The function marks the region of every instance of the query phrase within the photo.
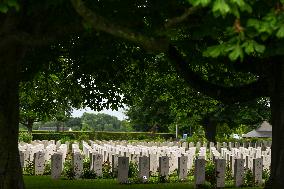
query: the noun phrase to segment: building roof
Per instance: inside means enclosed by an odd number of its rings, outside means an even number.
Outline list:
[[[261,131],[259,132],[263,131],[266,132],[267,131],[271,131],[272,133],[272,125],[269,125],[271,124],[266,121],[263,121],[259,128],[256,129],[256,131]]]
[[[247,133],[243,135],[243,137],[248,138],[271,138],[272,136],[272,125],[271,125],[266,121],[264,121],[258,128]]]

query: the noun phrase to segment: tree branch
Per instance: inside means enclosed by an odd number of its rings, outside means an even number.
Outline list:
[[[35,47],[46,46],[51,44],[56,41],[56,39],[52,37],[48,36],[40,35],[42,36],[31,35],[27,33],[18,33],[12,36],[13,37],[18,41],[22,43],[23,45],[28,46]]]
[[[181,23],[185,21],[188,17],[196,12],[199,8],[200,7],[191,7],[189,8],[181,15],[177,17],[176,17],[166,20],[166,23],[164,25],[165,28],[168,28],[176,26]]]
[[[185,79],[185,80],[190,86],[203,93],[216,99],[228,104],[238,102],[243,102],[251,100],[261,96],[268,95],[266,90],[266,85],[260,80],[250,84],[242,86],[234,87],[226,87],[217,85],[204,80],[198,74],[191,70],[181,55],[175,47],[171,46],[167,40],[158,40],[153,37],[149,37],[130,30],[114,24],[108,20],[98,15],[87,7],[82,0],[71,0],[73,6],[77,12],[83,19],[91,24],[94,29],[105,32],[111,35],[124,39],[128,41],[133,42],[147,50],[153,53],[167,53],[169,58],[176,68],[178,74]],[[196,10],[193,8],[186,11],[182,16],[172,19],[167,22],[167,27],[173,26],[183,21]]]
[[[149,37],[130,30],[114,24],[94,12],[88,8],[82,0],[71,0],[72,3],[74,8],[81,17],[86,21],[91,24],[94,29],[98,31],[102,31],[117,37],[133,42],[141,46],[147,50],[153,52],[159,53],[164,52],[167,50],[168,46],[168,41],[164,39],[158,40],[152,37]]]
[[[230,61],[231,60],[227,57],[220,57],[215,59],[209,58],[205,58],[204,62],[205,61],[207,61],[209,63],[217,63],[215,62],[221,63],[234,71],[238,72],[249,73],[262,77],[262,79],[265,78],[269,77],[269,75],[271,72],[271,66],[270,61],[271,57],[267,58],[261,57],[246,56],[246,58],[242,61],[239,60],[234,62]]]
[[[185,79],[185,80],[190,86],[194,88],[198,91],[204,94],[214,98],[226,104],[229,104],[239,102],[244,102],[249,101],[258,97],[268,95],[268,91],[266,91],[266,87],[264,82],[260,79],[257,81],[247,85],[234,87],[230,87],[220,86],[209,82],[203,79],[196,73],[190,69],[187,63],[182,56],[178,51],[176,47],[170,45],[168,53],[169,58],[176,69],[178,74]]]
[[[219,61],[226,65],[227,65],[234,69],[235,71],[240,72],[249,72],[257,75],[261,75],[263,74],[263,70],[267,67],[267,61],[263,61],[265,60],[262,58],[249,56],[245,56],[247,57],[242,61],[238,60],[240,61],[234,62],[230,61],[228,57],[225,57],[219,58]]]

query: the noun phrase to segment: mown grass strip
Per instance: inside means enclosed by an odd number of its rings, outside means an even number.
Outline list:
[[[116,180],[112,179],[104,179],[86,180],[88,179],[82,180],[63,180],[65,179],[53,180],[49,177],[51,176],[24,176],[25,183],[26,187],[26,189],[192,189],[194,188],[193,183],[170,183],[148,184],[128,184],[126,185],[118,184]],[[261,187],[249,187],[251,188],[247,188],[248,189],[261,189]],[[247,189],[243,188],[241,189]]]

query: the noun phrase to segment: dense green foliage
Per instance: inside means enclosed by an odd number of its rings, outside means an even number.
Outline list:
[[[200,132],[200,126],[205,126],[206,118],[222,127],[227,124],[232,131],[224,133],[229,136],[238,127],[242,124],[249,127],[243,134],[254,126],[260,123],[264,120],[270,120],[269,100],[265,98],[261,98],[250,102],[238,104],[226,105],[218,101],[208,97],[187,86],[185,82],[180,78],[171,66],[167,63],[163,57],[156,56],[155,60],[147,60],[143,68],[140,73],[138,66],[136,69],[140,79],[137,81],[130,81],[124,86],[125,94],[129,97],[128,108],[126,113],[133,128],[140,131],[175,132],[176,123],[178,124],[179,132],[191,134],[195,132]],[[139,81],[139,88],[135,87]]]
[[[33,137],[31,133],[25,132],[20,132],[19,134],[18,141],[29,143],[31,142]]]
[[[86,130],[103,131],[120,131],[121,127],[121,121],[119,121],[116,117],[105,114],[96,114],[84,113],[81,118],[82,122],[82,130]]]
[[[36,74],[32,80],[28,81],[22,82],[20,86],[20,123],[24,125],[31,131],[33,126],[35,122],[51,120],[63,121],[67,119],[71,114],[72,108],[80,108],[80,104],[79,101],[80,97],[76,94],[72,94],[67,90],[66,86],[72,86],[70,82],[67,78],[64,70],[58,73],[53,73],[54,71],[49,68],[43,72]],[[73,87],[79,88],[79,85]],[[75,90],[74,93],[78,93]],[[59,125],[56,126],[59,127]]]
[[[62,175],[66,178],[70,180],[73,180],[75,176],[74,169],[73,164],[72,166],[72,161],[71,156],[69,153],[67,157],[66,156],[66,161],[64,162],[63,167]]]
[[[44,122],[38,122],[34,124],[33,129],[36,130],[55,130],[55,128],[60,127],[60,131],[70,129],[74,131],[118,131],[122,132],[125,131],[131,131],[133,130],[129,124],[130,123],[126,120],[119,121],[117,117],[102,113],[95,114],[93,113],[85,113],[80,117],[70,117],[60,121],[56,120],[51,120]]]
[[[146,53],[135,45],[145,47],[141,41],[133,45],[127,42],[129,36],[122,40],[116,38],[115,32],[111,32],[112,27],[106,32],[111,34],[115,37],[110,36],[98,31],[92,33],[92,21],[87,19],[83,15],[85,28],[88,32],[82,35],[78,34],[78,39],[72,35],[58,45],[46,48],[50,54],[43,57],[45,61],[50,61],[46,67],[40,68],[45,79],[54,78],[65,78],[59,88],[54,87],[55,92],[66,91],[63,96],[73,105],[91,105],[94,109],[112,106],[110,101],[116,101],[112,104],[125,100],[113,93],[125,93],[127,102],[130,106],[129,115],[136,130],[143,131],[157,131],[162,132],[173,131],[175,123],[179,123],[181,132],[189,132],[189,126],[194,127],[209,115],[218,121],[229,122],[229,127],[236,126],[245,121],[238,119],[237,112],[243,111],[245,105],[226,106],[189,88],[169,62],[166,53],[153,56]],[[187,54],[189,59],[193,61],[191,68],[196,72],[202,75],[202,79],[227,86],[245,84],[256,81],[256,77],[252,73],[247,74],[241,73],[230,66],[224,65],[216,60],[216,65],[212,65],[205,57],[216,57],[220,55],[228,55],[233,61],[241,56],[239,45],[234,44],[237,38],[244,42],[240,47],[246,50],[247,54],[260,53],[264,52],[264,46],[259,44],[254,40],[247,40],[240,37],[243,31],[235,31],[239,23],[228,15],[234,15],[239,20],[241,13],[251,13],[253,5],[258,3],[249,3],[245,1],[241,3],[232,2],[223,4],[206,1],[163,2],[164,6],[159,7],[157,3],[151,3],[143,1],[139,2],[141,6],[128,4],[127,8],[123,8],[124,2],[118,4],[109,2],[94,4],[87,1],[92,7],[91,11],[103,15],[118,25],[123,23],[125,18],[132,14],[132,19],[128,21],[133,31],[143,31],[146,35],[161,36],[169,38]],[[192,20],[189,16],[188,20],[181,20],[180,28],[170,24],[172,20],[167,18],[174,18],[192,6],[198,10],[207,7],[212,11],[199,20],[208,21],[209,26],[219,19],[227,24],[222,24],[212,32],[200,23],[193,26],[182,23]],[[192,57],[189,52],[194,50],[190,43],[187,48],[183,41],[192,41],[199,46],[194,51],[197,57]],[[43,56],[43,51],[35,50],[31,59],[27,57],[27,62],[31,63],[38,55]],[[269,118],[268,116],[257,116],[251,116],[249,123]],[[113,99],[105,103],[103,99],[104,90]],[[197,40],[207,36],[214,39],[208,43]],[[222,31],[228,31],[228,36],[218,39]],[[216,46],[210,47],[215,40],[221,43],[220,48]],[[104,130],[105,126],[99,126],[94,130]],[[157,9],[161,10],[160,14],[150,12]],[[83,129],[90,129],[89,124],[85,124]],[[72,102],[72,95],[76,96],[77,101]],[[176,11],[169,11],[169,7],[175,7]],[[103,84],[103,80],[108,81],[108,87]],[[233,20],[234,26],[226,26]],[[116,9],[115,18],[111,10]],[[73,3],[75,10],[80,9]],[[268,108],[260,105],[260,109],[264,109]],[[147,14],[144,9],[143,4],[147,9]],[[106,125],[107,130],[113,130]],[[231,37],[232,41],[225,42]],[[94,92],[87,93],[87,89]],[[192,37],[187,33],[193,33]],[[73,81],[79,81],[75,85]],[[241,117],[247,119],[247,115]],[[136,13],[131,12],[134,8]],[[213,12],[214,18],[210,17]],[[166,30],[161,31],[164,26]],[[130,23],[137,23],[136,26]],[[75,63],[80,64],[79,68]],[[259,100],[253,103],[258,104]],[[92,81],[96,81],[96,86]],[[58,3],[58,7],[62,4]],[[191,14],[195,14],[194,10]]]

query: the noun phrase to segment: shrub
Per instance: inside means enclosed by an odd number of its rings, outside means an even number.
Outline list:
[[[227,182],[231,182],[233,180],[232,171],[228,165],[226,166],[225,175],[225,179]]]
[[[79,136],[77,140],[80,141],[88,141],[89,139],[89,135],[88,135],[85,133],[84,133],[80,135]]]
[[[114,178],[114,174],[113,176],[111,166],[109,161],[105,161],[107,162],[104,162],[102,166],[103,178],[107,179]]]
[[[194,181],[194,171],[195,169],[193,164],[192,167],[189,171],[188,169],[188,180],[192,182]]]
[[[23,174],[28,175],[34,175],[35,174],[35,170],[34,163],[32,161],[28,160],[26,162],[26,167],[24,169]]]
[[[175,183],[180,182],[179,178],[178,177],[178,170],[176,169],[173,171],[174,172],[170,174],[167,180],[167,182],[171,183]]]
[[[167,176],[158,175],[160,176],[157,178],[159,178],[158,181],[160,183],[167,183],[168,181]]]
[[[33,137],[33,140],[55,140],[57,141],[62,139],[75,140],[76,137],[74,133],[70,132],[57,132],[43,131],[37,132],[39,131],[36,131],[32,133]]]
[[[86,179],[93,179],[97,178],[97,177],[96,173],[92,170],[88,169],[83,169],[83,173],[81,177],[81,178]]]
[[[251,187],[255,185],[252,171],[249,169],[247,170],[246,171],[244,177],[244,186]]]
[[[150,176],[149,180],[148,178],[148,183],[155,184],[159,183],[159,176]]]
[[[194,174],[195,166],[193,164],[192,167],[189,171],[188,169],[188,176],[194,176]]]
[[[86,157],[83,159],[83,173],[81,177],[81,178],[88,179],[93,179],[97,178],[97,177],[96,173],[92,170],[90,170],[90,158]]]
[[[138,164],[135,162],[130,161],[129,166],[128,175],[130,184],[131,183],[140,183],[141,181],[138,176]]]
[[[264,178],[265,183],[267,183],[269,179],[270,175],[270,171],[268,169],[264,169],[262,175],[263,180]]]
[[[187,138],[187,142],[195,142],[193,143],[199,142],[203,143],[207,142],[207,140],[205,136],[205,132],[203,131],[201,132],[194,132],[192,136]]]
[[[19,132],[19,135],[18,140],[21,142],[30,143],[31,142],[33,138],[32,134],[31,134],[27,132]]]
[[[207,181],[212,185],[210,186],[215,186],[216,181],[215,166],[213,162],[212,161],[208,161],[206,162],[205,171],[205,177],[206,181]]]
[[[138,164],[135,162],[130,161],[129,165],[129,169],[128,174],[129,178],[133,178],[138,177]]]
[[[89,157],[85,157],[83,160],[83,169],[90,169],[90,162],[91,164],[90,159]]]
[[[75,174],[73,168],[72,161],[70,155],[68,155],[64,163],[63,174],[62,172],[63,176],[64,176],[70,180],[73,180],[75,176]]]
[[[71,138],[68,136],[63,136],[60,140],[61,143],[64,144],[68,141],[71,141]]]
[[[44,175],[51,175],[51,161],[47,161],[45,164]]]

